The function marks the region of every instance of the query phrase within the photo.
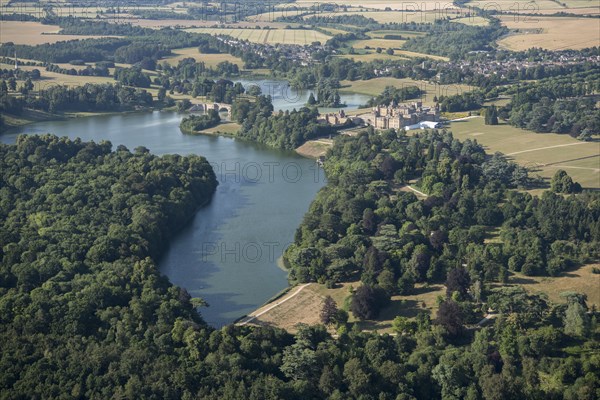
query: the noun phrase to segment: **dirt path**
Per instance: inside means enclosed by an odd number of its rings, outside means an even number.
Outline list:
[[[424,197],[428,197],[428,195],[416,189],[409,185],[404,186],[406,187],[410,190]]]
[[[582,142],[580,143],[574,143],[558,145],[544,147],[525,150],[515,152],[506,154],[508,156],[510,156],[524,153],[537,151],[542,150],[557,148],[571,146],[578,145],[587,144],[587,142]]]
[[[561,168],[571,168],[575,169],[588,170],[596,172],[600,172],[600,168],[583,167],[564,165],[554,165],[554,167]]]
[[[263,309],[255,314],[252,314],[248,316],[241,321],[235,324],[241,326],[245,325],[249,323],[255,319],[293,298],[300,293],[303,289],[307,287],[311,283],[306,283],[308,284],[301,285],[295,292],[288,296],[283,298],[272,304]]]

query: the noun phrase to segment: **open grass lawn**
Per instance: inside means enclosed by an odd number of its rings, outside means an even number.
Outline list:
[[[442,85],[434,84],[424,81],[416,81],[408,78],[400,79],[388,77],[382,77],[369,80],[351,81],[341,81],[342,91],[360,93],[375,96],[380,94],[386,86],[390,85],[398,88],[410,86],[416,86],[425,92],[421,100],[427,104],[433,104],[434,95],[438,97],[442,95],[447,96],[470,91],[471,87],[467,85]]]
[[[557,277],[534,277],[528,276],[518,273],[513,273],[509,278],[509,284],[517,284],[522,286],[529,291],[533,293],[545,293],[552,302],[559,303],[565,302],[565,299],[560,296],[561,292],[572,291],[586,294],[588,299],[588,306],[594,304],[600,308],[600,274],[592,273],[593,267],[600,268],[600,264],[590,264],[565,272]]]
[[[392,333],[392,321],[397,316],[402,316],[410,318],[416,317],[419,313],[424,312],[428,313],[431,319],[435,319],[438,307],[437,302],[438,295],[444,297],[446,292],[445,286],[441,284],[425,285],[417,284],[414,290],[414,294],[403,296],[392,296],[390,304],[381,311],[377,319],[370,321],[360,321],[359,326],[364,330],[373,331],[375,330],[381,333]],[[356,321],[352,317],[349,321]]]
[[[518,16],[500,16],[502,23],[512,30],[519,30],[519,32],[510,35],[498,41],[499,46],[512,50],[518,51],[536,47],[552,50],[581,49],[598,45],[600,38],[600,24],[598,19],[565,17],[529,17],[525,19]]]
[[[218,125],[214,127],[206,129],[200,132],[207,134],[219,134],[232,135],[236,134],[239,130],[241,126],[234,122],[223,122]]]
[[[361,281],[343,283],[332,289],[317,283],[312,283],[307,286],[295,296],[266,312],[250,323],[255,324],[273,326],[285,329],[292,332],[296,331],[297,323],[318,324],[320,311],[325,297],[330,296],[334,299],[339,308],[344,308],[352,289],[356,289],[361,285]],[[586,294],[588,298],[588,306],[594,304],[600,308],[600,274],[593,274],[592,269],[600,264],[593,264],[584,266],[564,273],[558,277],[533,277],[525,276],[519,273],[512,273],[509,279],[508,285],[519,285],[533,293],[545,293],[552,302],[558,303],[566,301],[559,295],[566,291],[574,291]],[[427,312],[433,320],[436,316],[438,307],[437,300],[440,296],[444,297],[446,292],[445,286],[441,284],[416,284],[413,294],[405,296],[396,295],[392,297],[389,305],[382,310],[376,320],[364,321],[357,321],[351,314],[349,322],[358,322],[361,329],[383,333],[392,333],[392,320],[397,316],[412,318],[416,317],[420,312]],[[285,296],[258,309],[254,314],[268,308],[296,291],[293,287]]]
[[[452,122],[449,129],[459,140],[473,139],[485,146],[487,153],[502,152],[520,164],[531,168],[537,174],[549,179],[553,176],[557,169],[563,169],[585,188],[600,188],[600,142],[581,142],[565,134],[541,134],[517,128],[504,123],[496,126],[485,125],[483,117],[477,117],[468,120]]]
[[[172,50],[173,56],[161,60],[173,65],[177,65],[179,61],[185,58],[193,58],[198,62],[204,62],[207,67],[216,67],[217,64],[221,62],[228,61],[241,67],[243,66],[243,62],[240,58],[227,54],[201,54],[196,47],[190,47],[188,48],[184,48]]]
[[[60,31],[60,27],[56,25],[44,25],[38,22],[4,21],[0,22],[0,43],[12,42],[16,44],[34,45],[79,39],[107,37],[109,36],[70,35],[64,35],[56,34]]]
[[[363,284],[359,281],[339,284],[336,288],[329,289],[324,285],[316,283],[311,283],[295,296],[266,312],[250,323],[254,324],[280,327],[293,332],[298,323],[313,324],[319,324],[319,314],[326,296],[332,296],[339,308],[345,308],[344,304],[351,293],[351,288],[356,289]],[[441,285],[417,285],[413,294],[406,296],[393,296],[389,305],[382,310],[377,320],[369,321],[360,321],[359,326],[364,330],[375,330],[390,333],[393,319],[397,316],[415,317],[419,312],[428,312],[433,319],[437,312],[437,297],[445,294],[445,287]],[[295,292],[296,288],[293,288],[282,298],[260,308],[254,314],[268,308],[275,303]],[[351,314],[349,322],[357,322]]]
[[[210,28],[199,28],[195,29],[188,29],[189,32],[205,33],[213,35],[227,35],[239,39],[257,43],[267,43],[272,44],[276,43],[305,45],[317,41],[324,43],[331,37],[320,32],[312,30],[280,29],[232,29]]]

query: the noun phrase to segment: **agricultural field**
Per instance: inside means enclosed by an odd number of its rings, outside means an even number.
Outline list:
[[[502,47],[516,51],[525,50],[532,47],[539,47],[551,50],[581,49],[598,45],[598,41],[600,36],[600,25],[597,19],[587,18],[557,17],[530,17],[526,18],[511,16],[502,16],[500,18],[503,24],[512,30],[518,30],[520,31],[502,39],[497,43]]]
[[[354,9],[359,10],[385,10],[390,7],[393,10],[402,10],[417,5],[424,10],[430,10],[439,9],[440,7],[447,8],[456,8],[451,1],[440,3],[440,1],[432,0],[425,0],[417,3],[411,2],[387,1],[379,1],[375,0],[366,2],[361,0],[334,0],[325,2],[328,4],[335,4],[339,6],[341,11],[343,6],[350,10]],[[316,2],[313,0],[297,0],[293,3],[299,7],[308,7],[313,6]]]
[[[204,62],[207,67],[216,67],[217,64],[221,62],[227,61],[237,65],[241,68],[243,66],[243,62],[240,58],[227,54],[201,54],[196,47],[191,47],[171,50],[174,55],[160,61],[165,61],[171,65],[177,65],[179,61],[185,58],[192,58],[199,62]]]
[[[34,82],[35,91],[56,85],[81,86],[87,83],[101,84],[106,83],[116,83],[113,77],[82,76],[69,75],[46,71],[44,67],[28,66],[19,66],[20,69],[25,70],[30,70],[37,69],[40,71],[42,79]],[[5,69],[10,69],[15,66],[12,65],[0,63],[0,68]]]
[[[471,1],[465,4],[465,6],[475,7],[487,10],[497,10],[503,13],[520,13],[529,14],[538,13],[543,10],[545,11],[558,12],[567,8],[557,2],[550,0],[536,0],[532,1],[526,0],[475,0],[476,1]]]
[[[56,25],[44,25],[38,22],[4,21],[0,24],[0,41],[3,43],[12,42],[16,44],[34,45],[79,39],[106,37],[106,36],[72,35],[64,35],[58,34],[60,27]]]
[[[413,8],[406,8],[405,11],[368,11],[364,12],[356,11],[347,12],[343,11],[337,12],[332,12],[331,15],[360,15],[367,18],[371,18],[380,23],[403,23],[407,22],[426,23],[432,23],[436,20],[441,19],[446,19],[447,17],[454,18],[464,14],[460,9],[443,9],[445,10],[423,8],[423,10],[416,10]],[[406,3],[406,7],[411,6],[415,7],[416,3]],[[308,18],[316,14],[309,14],[304,18]]]
[[[199,28],[197,29],[188,29],[187,32],[205,33],[213,35],[227,35],[242,40],[246,40],[257,43],[267,43],[274,44],[276,43],[305,45],[317,41],[324,42],[332,37],[313,30],[279,29],[232,29],[210,28]]]
[[[332,36],[339,34],[345,34],[349,32],[344,30],[333,28],[327,27],[325,28],[321,27],[320,29],[324,31],[328,34]]]
[[[565,134],[541,134],[517,128],[504,123],[496,126],[485,125],[483,117],[475,117],[467,120],[452,122],[449,129],[455,137],[461,140],[472,139],[483,145],[488,153],[501,152],[513,159],[520,164],[532,169],[533,174],[537,174],[549,180],[558,169],[563,169],[576,181],[580,183],[584,188],[600,188],[600,143],[579,141]]]
[[[565,0],[556,2],[551,0],[519,1],[509,0],[477,0],[466,3],[466,6],[477,7],[488,10],[497,10],[504,13],[523,14],[538,14],[542,15],[553,14],[560,12],[583,15],[597,15],[600,11],[600,3],[596,0]]]
[[[462,93],[473,89],[467,85],[443,85],[435,84],[424,81],[418,81],[406,78],[401,79],[386,77],[362,81],[344,81],[340,82],[342,86],[342,90],[346,92],[353,92],[375,96],[381,93],[385,87],[390,85],[399,88],[405,86],[416,86],[425,92],[421,100],[426,104],[433,104],[433,100],[434,96],[440,97]]]

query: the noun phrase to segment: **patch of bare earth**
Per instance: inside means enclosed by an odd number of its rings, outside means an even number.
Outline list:
[[[312,140],[305,143],[296,149],[296,152],[301,155],[306,157],[315,159],[326,154],[327,150],[332,147],[333,141],[330,139],[318,139],[316,140]]]

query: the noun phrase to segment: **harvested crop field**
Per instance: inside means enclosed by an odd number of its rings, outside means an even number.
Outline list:
[[[60,27],[56,25],[44,25],[38,22],[4,21],[0,25],[0,43],[12,42],[16,44],[33,45],[80,39],[106,37],[108,36],[73,35],[59,35]]]
[[[233,29],[211,28],[198,28],[196,29],[188,29],[187,32],[205,33],[213,35],[225,35],[242,40],[247,40],[251,42],[273,44],[277,43],[286,44],[296,44],[300,45],[311,44],[312,42],[319,41],[323,43],[330,39],[330,36],[324,34],[313,30],[293,29]]]
[[[598,46],[600,42],[600,23],[598,19],[592,18],[552,17],[530,16],[526,18],[515,16],[502,16],[500,18],[503,24],[515,32],[497,42],[500,46],[508,49],[517,51],[526,50],[533,47],[538,47],[550,50],[581,49],[589,47]]]

